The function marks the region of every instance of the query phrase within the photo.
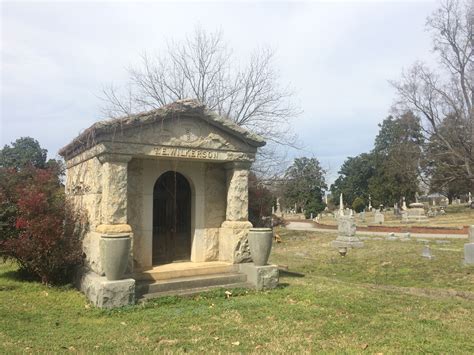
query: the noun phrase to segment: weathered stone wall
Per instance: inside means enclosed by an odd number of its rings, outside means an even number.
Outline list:
[[[140,265],[140,262],[135,255],[135,250],[139,249],[143,246],[140,245],[143,227],[142,217],[143,215],[143,160],[139,159],[133,159],[128,163],[127,198],[127,211],[128,223],[131,227],[133,232],[132,247],[133,263],[132,268],[136,265]]]
[[[208,163],[206,165],[205,180],[205,228],[219,228],[226,218],[226,201],[227,197],[226,180],[226,172],[222,164],[216,164]]]
[[[83,250],[86,256],[85,261],[85,267],[92,270],[100,275],[103,273],[100,261],[99,243],[101,235],[95,232],[97,226],[101,224],[102,174],[102,163],[95,157],[68,168],[66,172],[66,179],[65,190],[68,197],[78,211],[82,211],[87,218],[88,230],[84,237],[83,244]]]
[[[75,207],[81,209],[86,212],[89,225],[91,230],[95,230],[95,227],[101,223],[101,205],[102,187],[101,183],[102,177],[102,165],[98,159],[95,157],[80,164],[74,166],[67,169],[66,174],[66,178],[65,191],[67,195],[73,203]]]

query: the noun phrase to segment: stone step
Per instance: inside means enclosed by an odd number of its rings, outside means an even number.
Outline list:
[[[203,275],[219,274],[237,272],[238,270],[238,265],[221,262],[206,262],[204,263],[174,263],[155,267],[152,269],[141,272],[135,273],[133,278],[138,281],[153,281],[166,280],[183,277],[189,277]]]
[[[218,289],[224,289],[229,290],[237,288],[253,288],[253,286],[245,281],[240,283],[236,283],[223,285],[216,285],[204,287],[200,287],[180,290],[169,291],[149,293],[145,294],[138,299],[139,303],[150,299],[161,297],[170,296],[190,296],[210,291]]]
[[[164,280],[152,281],[139,281],[136,285],[136,294],[138,299],[147,294],[167,292],[180,291],[188,289],[207,287],[211,286],[228,285],[232,284],[243,283],[247,281],[247,277],[245,274],[237,273],[220,273],[222,274],[202,275],[187,277],[182,277]]]

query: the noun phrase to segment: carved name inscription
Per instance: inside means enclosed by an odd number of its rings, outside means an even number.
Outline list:
[[[153,153],[158,156],[171,157],[176,157],[196,159],[209,159],[214,160],[218,159],[218,152],[208,150],[204,150],[187,148],[162,147],[161,147],[157,148],[154,148]]]

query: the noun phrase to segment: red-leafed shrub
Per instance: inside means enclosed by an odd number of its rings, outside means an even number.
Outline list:
[[[82,233],[79,217],[66,200],[57,170],[53,167],[42,169],[29,166],[20,170],[0,168],[0,252],[4,259],[13,259],[18,263],[22,271],[39,278],[43,283],[64,283],[70,281],[74,267],[78,265],[82,259],[81,239]]]

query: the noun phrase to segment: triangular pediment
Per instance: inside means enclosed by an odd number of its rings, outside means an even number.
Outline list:
[[[265,144],[264,140],[259,136],[248,131],[229,120],[219,116],[193,100],[182,100],[149,112],[123,118],[98,122],[86,130],[69,144],[60,150],[60,155],[64,156],[66,160],[102,142],[114,142],[160,146],[180,147],[231,151],[240,152],[255,152],[257,148]]]

